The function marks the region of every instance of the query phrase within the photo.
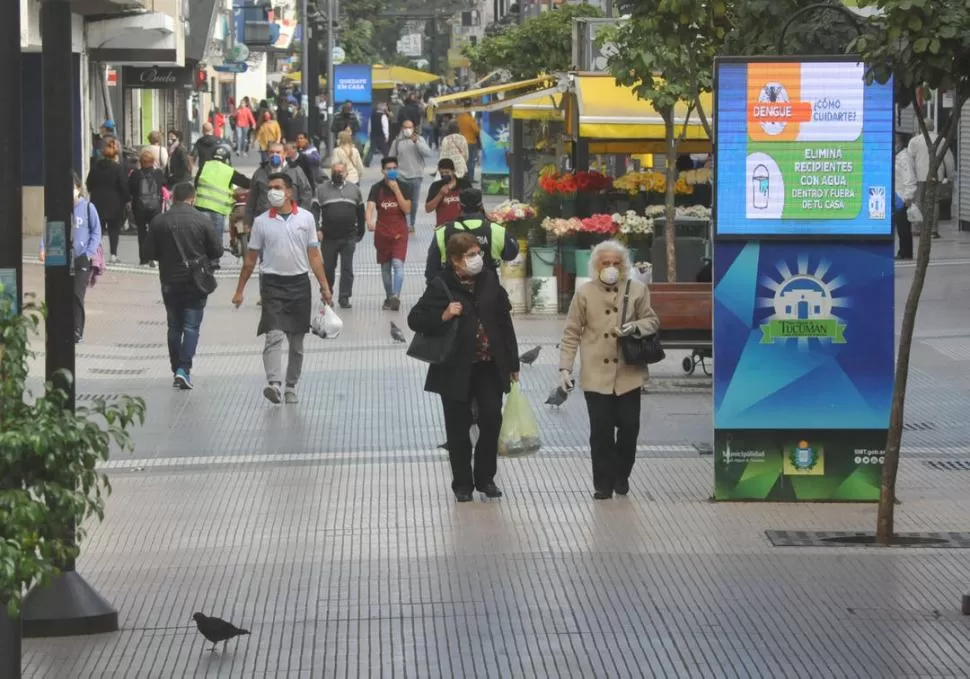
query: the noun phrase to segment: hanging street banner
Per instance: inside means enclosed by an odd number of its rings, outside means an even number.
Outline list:
[[[892,233],[893,147],[893,84],[865,84],[865,65],[842,59],[774,60],[719,59],[716,70],[715,107],[717,233],[718,237],[890,237]]]

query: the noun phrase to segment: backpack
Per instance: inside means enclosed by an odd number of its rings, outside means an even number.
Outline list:
[[[145,172],[143,171],[139,180],[139,193],[137,197],[137,203],[141,212],[152,213],[156,213],[161,211],[161,188],[158,183],[154,171]]]

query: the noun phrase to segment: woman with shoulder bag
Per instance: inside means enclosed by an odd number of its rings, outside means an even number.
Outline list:
[[[458,502],[470,502],[476,489],[489,498],[500,498],[502,493],[495,483],[499,434],[501,429],[503,393],[509,393],[512,381],[518,381],[519,365],[517,342],[511,316],[511,305],[494,269],[486,266],[477,238],[469,233],[457,233],[448,240],[446,248],[447,264],[442,273],[432,281],[409,315],[407,324],[417,333],[432,338],[448,334],[450,324],[457,324],[452,345],[441,360],[430,365],[424,390],[440,395],[444,412],[449,454],[453,475],[452,488]],[[474,468],[470,435],[473,402],[477,405],[479,436],[474,452]]]
[[[561,342],[560,385],[566,391],[573,390],[572,369],[578,349],[581,360],[580,387],[584,390],[590,423],[590,445],[595,499],[610,499],[614,494],[625,495],[629,492],[629,477],[635,461],[640,422],[641,389],[648,376],[646,362],[653,362],[655,358],[632,357],[640,347],[638,340],[655,339],[659,328],[659,319],[651,307],[648,287],[631,278],[632,266],[627,248],[615,241],[607,241],[596,246],[591,255],[589,281],[577,290],[569,309]],[[626,350],[620,343],[632,341],[633,351]],[[638,362],[629,364],[624,355]]]
[[[353,134],[349,129],[339,132],[337,146],[333,151],[331,165],[336,165],[341,164],[345,166],[346,170],[345,180],[349,183],[359,186],[364,170],[364,164],[359,152],[354,143]]]

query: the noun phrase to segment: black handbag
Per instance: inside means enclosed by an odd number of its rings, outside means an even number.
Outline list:
[[[445,332],[441,334],[429,335],[422,333],[416,333],[407,351],[407,355],[420,361],[434,365],[444,363],[450,356],[455,347],[458,329],[458,316],[448,322]],[[454,300],[452,294],[442,279],[438,278],[431,284],[438,283],[445,289],[450,305]]]
[[[657,363],[665,359],[665,354],[658,332],[645,337],[622,336],[617,339],[625,364],[636,366],[644,366]],[[620,326],[622,327],[627,321],[626,316],[630,291],[631,281],[627,279],[622,309]]]
[[[209,262],[204,256],[193,260],[187,259],[177,231],[173,230],[170,232],[188,273],[189,279],[192,284],[200,294],[207,296],[213,293],[217,287],[217,282],[211,269]]]

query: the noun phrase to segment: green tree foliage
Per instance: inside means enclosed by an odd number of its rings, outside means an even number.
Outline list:
[[[464,54],[468,57],[475,72],[483,75],[496,69],[507,69],[515,79],[535,78],[538,74],[569,70],[572,65],[572,23],[574,18],[603,16],[599,8],[587,4],[569,5],[563,4],[556,10],[547,11],[520,24],[508,27],[504,32],[484,38],[477,45],[465,47]]]
[[[918,127],[917,133],[923,136],[931,153],[927,176],[916,178],[927,183],[919,204],[924,220],[921,228],[913,282],[906,301],[901,328],[892,408],[877,523],[877,539],[884,544],[889,544],[893,538],[895,492],[911,349],[918,307],[931,254],[932,238],[938,223],[938,169],[945,155],[957,140],[957,131],[964,105],[970,97],[970,4],[965,0],[858,0],[859,7],[876,7],[881,13],[869,18],[866,32],[851,47],[869,66],[868,78],[884,83],[894,78],[899,104],[914,106]],[[917,89],[925,86],[934,89],[947,89],[953,93],[954,103],[947,121],[935,137],[927,129],[927,116],[916,95]]]
[[[12,618],[18,615],[23,588],[48,582],[58,571],[60,565],[78,556],[78,545],[84,536],[83,521],[92,516],[103,518],[105,493],[111,492],[107,477],[96,471],[96,465],[107,458],[112,444],[124,451],[133,449],[128,429],[143,422],[146,404],[140,399],[124,397],[111,406],[97,400],[91,408],[66,409],[67,394],[48,382],[45,394],[36,398],[26,389],[30,336],[37,334],[43,311],[29,302],[21,315],[14,314],[10,298],[0,294],[0,604]],[[77,540],[70,541],[73,525],[77,524]]]
[[[676,160],[679,144],[691,115],[696,113],[708,134],[712,135],[709,117],[701,104],[700,95],[713,89],[713,57],[720,52],[731,27],[731,4],[726,0],[638,0],[623,6],[631,18],[613,30],[605,32],[601,42],[611,41],[617,48],[608,65],[618,83],[632,88],[639,98],[649,101],[665,121],[667,181],[665,238],[666,243],[668,280],[676,281],[675,224],[674,188],[676,181]],[[675,118],[675,105],[685,101],[690,110],[679,131]]]
[[[731,28],[725,39],[722,53],[730,55],[756,55],[777,54],[778,40],[783,27],[795,13],[810,6],[827,4],[844,10],[843,0],[736,0],[729,3],[728,14]],[[857,24],[842,11],[821,9],[804,13],[788,28],[784,46],[784,54],[840,55],[845,53],[848,46],[858,35]]]

